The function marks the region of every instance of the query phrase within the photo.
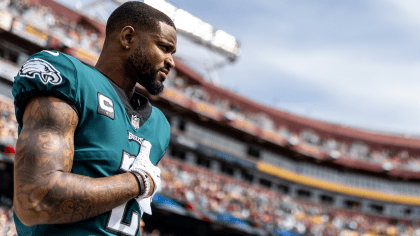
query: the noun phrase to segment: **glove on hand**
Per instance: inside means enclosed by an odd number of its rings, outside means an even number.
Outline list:
[[[143,178],[138,181],[144,181],[144,193],[136,198],[140,206],[142,213],[145,212],[151,215],[151,209],[150,204],[152,200],[154,195],[161,186],[161,180],[160,176],[161,172],[159,168],[151,163],[149,156],[150,156],[150,151],[152,147],[151,143],[146,140],[143,140],[139,153],[132,165],[129,169],[130,172],[134,172],[138,174]],[[149,194],[150,190],[150,181],[149,176],[153,180],[154,184],[154,188],[151,196],[146,198]]]

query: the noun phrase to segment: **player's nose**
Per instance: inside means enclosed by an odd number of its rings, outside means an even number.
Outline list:
[[[175,67],[175,63],[172,55],[171,54],[169,55],[168,56],[165,61],[166,67],[170,67],[168,68],[171,69]]]

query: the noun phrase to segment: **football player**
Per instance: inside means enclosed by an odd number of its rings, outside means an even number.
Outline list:
[[[111,14],[106,25],[106,36],[102,52],[95,67],[88,66],[73,57],[57,51],[43,51],[33,55],[24,64],[15,78],[12,92],[15,98],[16,116],[19,126],[19,136],[17,141],[14,168],[14,218],[19,235],[125,235],[140,236],[139,225],[143,211],[151,214],[150,205],[151,199],[160,184],[160,170],[156,165],[163,156],[169,143],[170,133],[169,123],[161,111],[150,104],[147,98],[135,92],[137,82],[151,94],[155,95],[160,93],[169,70],[175,66],[172,55],[176,50],[177,37],[175,25],[167,15],[141,2],[125,2]]]

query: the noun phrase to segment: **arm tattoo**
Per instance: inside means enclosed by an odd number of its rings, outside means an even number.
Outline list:
[[[23,126],[16,146],[15,169],[15,209],[45,221],[49,224],[75,222],[89,218],[110,210],[124,203],[138,195],[138,186],[133,175],[128,173],[102,178],[92,178],[71,173],[74,153],[74,132],[78,123],[78,118],[76,113],[68,104],[54,97],[37,97],[28,104],[23,117]]]

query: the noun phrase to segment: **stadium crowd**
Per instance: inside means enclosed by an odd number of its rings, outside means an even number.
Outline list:
[[[14,106],[11,100],[8,99],[0,95],[0,144],[7,145],[15,146],[17,138],[18,125],[17,124],[14,113]],[[9,158],[14,158],[10,154]]]
[[[73,22],[69,20],[61,13],[54,12],[50,7],[43,6],[39,4],[32,4],[30,0],[1,0],[0,9],[4,9],[13,14],[14,18],[19,20],[32,26],[41,32],[60,40],[60,41],[65,47],[72,48],[81,48],[91,53],[99,55],[103,45],[104,40],[94,28],[95,27],[86,27],[82,25],[87,22],[80,20],[77,22]]]
[[[17,235],[16,230],[13,219],[12,203],[11,200],[3,197],[0,197],[0,235],[3,236],[13,236]]]
[[[391,236],[402,235],[420,236],[420,226],[413,223],[403,222],[397,222],[387,218],[363,214],[355,210],[345,210],[319,204],[310,203],[300,199],[294,199],[287,195],[255,185],[251,185],[229,177],[221,175],[201,167],[190,165],[178,160],[167,157],[161,160],[160,167],[162,169],[163,187],[161,194],[180,202],[184,202],[188,209],[211,219],[212,214],[229,214],[246,222],[251,226],[273,232],[279,229],[291,231],[300,235],[327,236],[357,236],[387,235]]]

